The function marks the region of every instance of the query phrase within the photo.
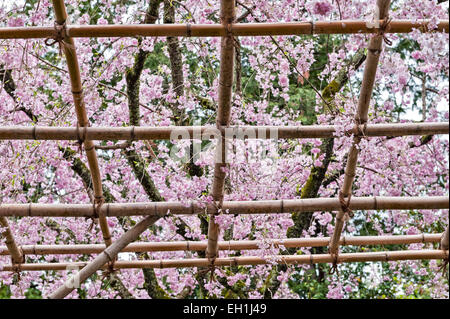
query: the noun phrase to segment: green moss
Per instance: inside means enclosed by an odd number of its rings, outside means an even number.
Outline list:
[[[149,295],[152,299],[171,299],[169,295],[159,286],[155,273],[153,269],[143,269],[144,276],[145,280],[144,287]]]
[[[332,80],[322,91],[322,96],[326,101],[330,103],[334,98],[336,94],[340,91],[341,87],[341,83],[340,83],[336,80]]]

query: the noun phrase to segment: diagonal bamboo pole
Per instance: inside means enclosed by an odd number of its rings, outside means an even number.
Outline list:
[[[73,284],[74,280],[80,284],[90,277],[94,273],[108,263],[114,262],[119,252],[123,250],[127,245],[138,238],[140,234],[157,221],[161,217],[157,216],[148,216],[125,233],[93,260],[89,263],[79,272],[74,276],[77,278],[72,278],[50,295],[49,298],[54,299],[59,299],[63,298],[73,291],[76,288]]]
[[[63,0],[53,0],[53,4],[56,21],[56,27],[61,29],[62,37],[56,39],[63,48],[66,58],[71,82],[71,86],[78,122],[78,130],[89,126],[89,121],[86,113],[79,65],[77,57],[75,44],[72,38],[65,35],[65,25],[68,18],[65,5]],[[97,157],[94,144],[91,140],[82,137],[79,139],[83,142],[86,153],[91,174],[95,199],[94,204],[98,209],[104,201],[101,178]],[[98,216],[103,238],[107,246],[112,245],[111,236],[108,224],[105,216],[99,211]]]
[[[8,251],[11,256],[12,262],[14,264],[20,264],[24,262],[24,255],[22,249],[17,245],[6,218],[7,217],[0,216],[0,227],[4,229],[3,230],[0,234],[2,236],[5,238],[5,243]]]
[[[275,239],[263,241],[253,240],[231,241],[219,241],[218,246],[219,250],[229,251],[232,250],[259,250],[262,244],[270,244],[278,248],[322,247],[328,246],[330,238],[328,237],[321,238]],[[401,245],[419,243],[440,243],[443,234],[419,234],[416,235],[367,236],[345,237],[340,238],[340,244],[346,246],[385,245]],[[20,247],[25,255],[45,255],[54,254],[58,255],[91,254],[100,254],[107,247],[103,244],[79,244],[75,245],[24,245]],[[170,241],[166,242],[141,242],[131,243],[121,250],[121,252],[151,252],[174,251],[204,251],[207,246],[207,241]],[[0,255],[10,255],[8,248],[4,246],[0,246]]]
[[[221,134],[216,128],[205,126],[179,126],[157,127],[87,127],[83,128],[83,133],[88,140],[154,140],[183,139],[203,138],[203,140],[215,138]],[[226,138],[241,137],[247,139],[292,138],[333,138],[336,131],[335,125],[312,125],[310,126],[231,126],[224,129]],[[387,136],[426,135],[449,134],[449,122],[422,122],[420,123],[401,123],[369,124],[365,126],[356,126],[345,133],[357,136],[363,130],[366,137]],[[20,126],[2,126],[0,130],[0,140],[21,140],[25,139],[40,140],[75,140],[79,138],[78,129],[73,127],[50,127],[34,126],[30,127]]]
[[[223,24],[162,24],[160,25],[67,25],[67,35],[72,38],[87,37],[93,38],[106,37],[167,36],[202,37],[219,37],[226,36],[228,31]],[[364,34],[377,33],[378,29],[370,26],[366,21],[342,20],[337,21],[293,22],[271,23],[235,23],[231,31],[234,36],[262,36],[328,34]],[[432,30],[428,28],[430,20],[411,21],[407,20],[393,20],[387,33],[408,33],[418,28],[421,32],[449,32],[449,20],[439,20],[436,29]],[[5,27],[0,29],[0,39],[13,39],[46,38],[54,36],[54,28],[50,27]]]
[[[370,39],[368,47],[368,52],[366,61],[358,104],[357,113],[355,117],[355,121],[357,125],[366,125],[368,117],[368,110],[373,89],[378,63],[382,48],[384,38],[383,34],[378,34]],[[355,176],[357,161],[359,151],[358,147],[361,137],[354,137],[353,143],[349,152],[348,157],[343,184],[340,193],[340,199],[344,202],[346,198],[350,200],[352,186]],[[335,227],[332,236],[329,249],[330,253],[337,256],[339,249],[339,242],[345,221],[348,216],[348,206],[346,209],[343,203],[343,209],[339,211],[336,217]],[[380,19],[387,19],[390,4],[390,0],[377,0],[377,8],[379,9]]]
[[[222,213],[233,214],[282,214],[295,212],[336,211],[341,209],[340,199],[336,198],[310,198],[308,199],[284,200],[240,201],[223,201],[222,206]],[[165,216],[169,210],[171,215],[188,215],[209,214],[214,215],[219,213],[217,206],[211,203],[205,204],[193,201],[187,204],[179,202],[152,202],[130,203],[105,203],[100,209],[102,214],[109,217],[126,216]],[[431,196],[429,197],[353,197],[349,208],[353,210],[399,210],[422,209],[449,209],[449,196]],[[92,217],[96,214],[94,207],[90,204],[6,204],[0,205],[0,216],[33,217],[51,216],[56,217]]]
[[[449,255],[449,250],[433,249],[435,250],[414,250],[348,253],[342,254],[336,257],[330,254],[294,255],[283,255],[267,256],[266,258],[254,256],[229,257],[219,258],[215,260],[216,266],[228,267],[237,266],[246,266],[272,264],[297,265],[306,264],[329,263],[376,262],[384,262],[408,260],[429,260],[448,259]],[[133,269],[152,268],[156,269],[171,268],[206,267],[211,263],[206,257],[201,259],[183,259],[128,261],[117,261],[114,266],[118,269]],[[90,263],[83,262],[65,263],[29,263],[21,265],[23,271],[39,271],[62,270],[72,269],[76,267],[84,267],[77,275],[81,279],[86,277],[87,269],[90,269],[89,273],[91,274],[100,269],[107,269],[105,263],[108,257],[103,257],[101,261],[98,259],[105,254],[101,254]],[[63,286],[49,297],[53,299],[64,298],[74,289]],[[2,271],[13,271],[14,267],[5,264]],[[72,279],[65,284],[68,286],[74,285]],[[112,246],[117,244],[117,240]]]
[[[221,38],[221,50],[218,101],[218,109],[216,119],[216,125],[219,130],[229,126],[231,106],[233,77],[234,70],[235,48],[234,38],[231,33],[232,26],[236,19],[235,6],[235,0],[221,0],[220,15],[222,25],[228,30],[227,34]],[[224,196],[224,183],[226,175],[226,141],[222,132],[220,139],[217,144],[214,172],[214,177],[211,194],[213,200],[218,207],[221,208]],[[217,256],[218,247],[217,246],[220,229],[218,224],[215,221],[215,215],[210,215],[208,226],[208,243],[206,251],[206,257],[210,260],[212,265],[214,265],[214,260]]]

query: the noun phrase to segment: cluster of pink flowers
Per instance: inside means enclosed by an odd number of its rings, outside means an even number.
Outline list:
[[[330,13],[332,9],[332,5],[327,1],[317,1],[314,3],[313,12],[313,13],[321,16],[325,16],[329,14]]]

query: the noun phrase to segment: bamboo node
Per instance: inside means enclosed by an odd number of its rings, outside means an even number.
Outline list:
[[[232,83],[230,84],[225,84],[221,81],[219,81],[219,85],[224,87],[231,88],[232,87]]]
[[[33,140],[37,140],[36,135],[36,126],[37,125],[33,126],[32,132],[32,136]]]
[[[315,24],[314,20],[312,20],[310,21],[311,27],[311,35],[314,35],[315,33]]]
[[[192,24],[188,23],[186,25],[186,37],[191,37],[192,35],[191,25]]]
[[[135,136],[135,126],[132,126],[132,128],[130,134],[130,141],[134,141],[136,139]]]

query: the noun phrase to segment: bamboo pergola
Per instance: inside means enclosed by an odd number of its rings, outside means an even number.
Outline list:
[[[449,196],[409,197],[351,197],[351,190],[356,171],[359,143],[362,137],[449,134],[449,123],[416,123],[368,124],[368,113],[379,57],[383,47],[384,33],[407,33],[417,28],[423,32],[449,32],[449,21],[439,21],[435,30],[428,29],[429,21],[390,20],[388,12],[390,0],[377,0],[380,16],[379,27],[370,26],[364,21],[319,21],[288,23],[236,23],[235,1],[221,0],[220,24],[197,25],[185,24],[137,25],[69,25],[64,0],[53,0],[56,27],[38,27],[0,28],[0,39],[53,38],[62,46],[66,58],[77,121],[77,127],[7,126],[0,127],[0,140],[80,140],[86,153],[94,191],[93,204],[0,204],[0,226],[5,229],[2,235],[6,238],[5,246],[0,246],[0,255],[11,255],[11,265],[4,265],[1,271],[31,271],[64,270],[74,266],[83,268],[74,276],[81,283],[97,271],[113,267],[117,269],[143,268],[207,267],[213,272],[215,267],[277,263],[297,265],[302,264],[331,263],[335,266],[347,262],[439,259],[449,261],[449,228],[442,234],[342,237],[343,224],[351,217],[353,210],[449,209]],[[371,34],[354,126],[345,133],[353,137],[353,144],[349,152],[343,185],[338,198],[322,198],[291,200],[240,201],[224,201],[225,153],[226,143],[236,135],[249,139],[274,138],[268,134],[276,130],[276,138],[331,138],[338,129],[333,125],[291,126],[230,126],[235,46],[235,36],[307,35],[316,34]],[[74,38],[81,37],[128,37],[133,36],[221,37],[219,88],[219,100],[215,127],[178,126],[160,127],[90,127],[84,103],[82,83]],[[212,192],[213,203],[206,204],[191,202],[104,203],[100,169],[93,140],[150,140],[179,138],[184,139],[206,138],[218,140]],[[315,238],[275,239],[269,241],[275,247],[295,248],[306,247],[329,247],[329,253],[323,254],[271,256],[267,258],[250,256],[219,258],[218,250],[260,250],[261,241],[219,241],[220,227],[214,222],[217,214],[276,214],[310,212],[314,211],[337,211],[335,228],[331,237]],[[8,225],[7,217],[32,217],[36,216],[83,217],[98,218],[105,244],[63,245],[18,245]],[[206,214],[210,215],[207,241],[163,242],[133,243],[140,234],[162,217],[168,216],[169,212],[173,215],[191,215]],[[134,261],[116,261],[119,252],[153,252],[157,251],[205,251],[206,258]],[[439,243],[439,249],[353,253],[339,254],[339,247],[347,245],[381,245],[415,243]],[[97,254],[91,262],[58,263],[26,263],[25,255]],[[145,216],[142,220],[112,243],[107,220],[111,216]],[[57,290],[50,294],[48,298],[63,298],[73,291],[72,278]]]

